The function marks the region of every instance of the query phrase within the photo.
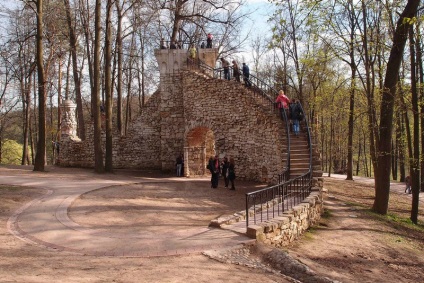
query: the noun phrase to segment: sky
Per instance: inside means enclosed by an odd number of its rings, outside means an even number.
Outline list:
[[[252,34],[259,35],[264,35],[270,32],[270,25],[266,22],[272,14],[273,9],[273,5],[266,0],[247,0],[245,5],[244,11],[251,12],[251,19],[250,24],[247,25],[246,30],[251,30]]]

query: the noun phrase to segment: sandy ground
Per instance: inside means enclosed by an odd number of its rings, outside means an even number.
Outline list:
[[[271,271],[281,269],[269,260],[271,248],[261,249],[248,246],[235,251],[224,250],[216,251],[216,256],[199,253],[184,255],[146,258],[140,257],[108,257],[79,255],[67,252],[47,250],[24,242],[10,234],[7,228],[8,220],[15,211],[31,200],[45,193],[42,189],[0,186],[0,282],[301,282]],[[326,212],[320,224],[291,246],[283,251],[308,267],[313,277],[297,277],[303,282],[320,282],[317,278],[327,277],[328,281],[353,282],[420,282],[424,275],[424,238],[422,225],[421,230],[376,218],[365,208],[370,198],[367,192],[373,189],[368,186],[341,180],[326,179],[325,187],[329,190],[329,196],[326,200]],[[136,233],[141,231],[158,232],[159,227],[168,227],[171,232],[198,226],[207,226],[210,220],[221,215],[244,209],[244,193],[255,188],[256,184],[239,182],[238,191],[232,192],[221,188],[216,191],[209,188],[208,184],[194,179],[191,185],[164,186],[136,184],[99,189],[85,194],[75,201],[68,212],[71,219],[82,226],[96,228],[112,227],[121,233]],[[350,192],[365,191],[359,197],[363,199],[365,206],[352,206],[351,201],[359,198]],[[408,195],[399,195],[399,202],[404,199],[408,204]]]

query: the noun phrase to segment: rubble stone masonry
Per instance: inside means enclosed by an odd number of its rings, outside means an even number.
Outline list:
[[[143,108],[140,116],[132,122],[126,136],[120,136],[117,130],[113,137],[113,164],[115,168],[150,169],[159,169],[165,171],[175,170],[175,159],[178,154],[184,153],[186,169],[193,163],[205,165],[211,153],[235,157],[237,177],[249,180],[274,182],[284,166],[286,153],[285,130],[277,114],[269,107],[263,105],[263,98],[257,97],[240,82],[215,79],[199,71],[188,70],[183,66],[186,59],[186,50],[157,50],[155,54],[158,61],[161,75],[159,89],[150,98]],[[86,140],[82,141],[72,135],[63,135],[60,144],[60,152],[57,163],[62,166],[94,167],[93,125],[89,124],[87,128]],[[205,129],[210,132],[204,135],[203,147],[206,154],[193,154],[200,144],[193,144],[189,136],[197,129]],[[199,56],[209,62],[215,62],[217,51],[213,49],[199,50]],[[196,174],[193,170],[185,170],[185,174],[189,176]],[[208,145],[207,139],[211,139],[213,143]],[[103,131],[103,142],[106,135]]]

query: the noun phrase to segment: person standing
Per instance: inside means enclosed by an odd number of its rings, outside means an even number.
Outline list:
[[[290,99],[285,95],[283,90],[280,90],[275,102],[280,110],[281,115],[281,119],[285,120],[285,117],[287,117],[289,113],[288,114],[288,109],[290,101]]]
[[[213,188],[213,173],[214,169],[213,171],[214,163],[214,158],[215,157],[211,156],[208,161],[207,169],[210,171],[211,175],[211,188]]]
[[[197,51],[194,45],[192,44],[190,47],[189,52],[190,58],[194,60],[195,58],[196,60],[197,52]]]
[[[229,180],[228,175],[229,171],[228,173],[229,164],[228,159],[227,157],[224,157],[222,164],[221,162],[222,173],[224,180],[225,188],[228,188]]]
[[[234,76],[236,81],[239,82],[240,82],[240,70],[236,61],[234,60],[232,61],[233,65],[232,67],[233,69],[233,76]]]
[[[235,188],[234,181],[236,177],[235,170],[235,162],[233,157],[231,157],[229,163],[228,174],[228,178],[231,183],[231,187],[230,190],[235,190]]]
[[[212,188],[216,188],[218,187],[220,168],[219,159],[217,155],[216,154],[215,158],[212,157],[209,159],[208,168],[210,171],[212,176],[211,177],[211,186]]]
[[[406,186],[405,189],[405,193],[411,194],[412,193],[411,186],[411,177],[409,175],[405,178],[405,182]]]
[[[166,44],[165,46],[164,40],[165,39],[161,38],[160,43],[160,48],[163,49],[167,49]]]
[[[289,107],[290,111],[290,118],[292,119],[293,123],[293,131],[295,135],[295,136],[299,136],[300,128],[300,122],[303,118],[303,112],[298,100],[294,99],[293,98],[292,102]]]
[[[212,44],[213,36],[211,33],[208,33],[207,36],[207,43],[206,48],[212,48]]]
[[[176,167],[177,177],[181,177],[182,176],[182,172],[183,160],[182,154],[180,154],[176,159]]]
[[[224,79],[230,80],[230,76],[229,69],[230,65],[228,61],[226,59],[222,58],[221,59],[221,60],[224,72]]]
[[[243,79],[246,87],[251,87],[251,83],[249,79],[250,73],[249,67],[248,67],[246,63],[242,63],[242,69]]]

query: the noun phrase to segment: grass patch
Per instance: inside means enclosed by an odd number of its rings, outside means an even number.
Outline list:
[[[333,216],[331,211],[329,209],[325,208],[324,209],[324,210],[321,216],[322,218],[327,219],[328,219]]]

